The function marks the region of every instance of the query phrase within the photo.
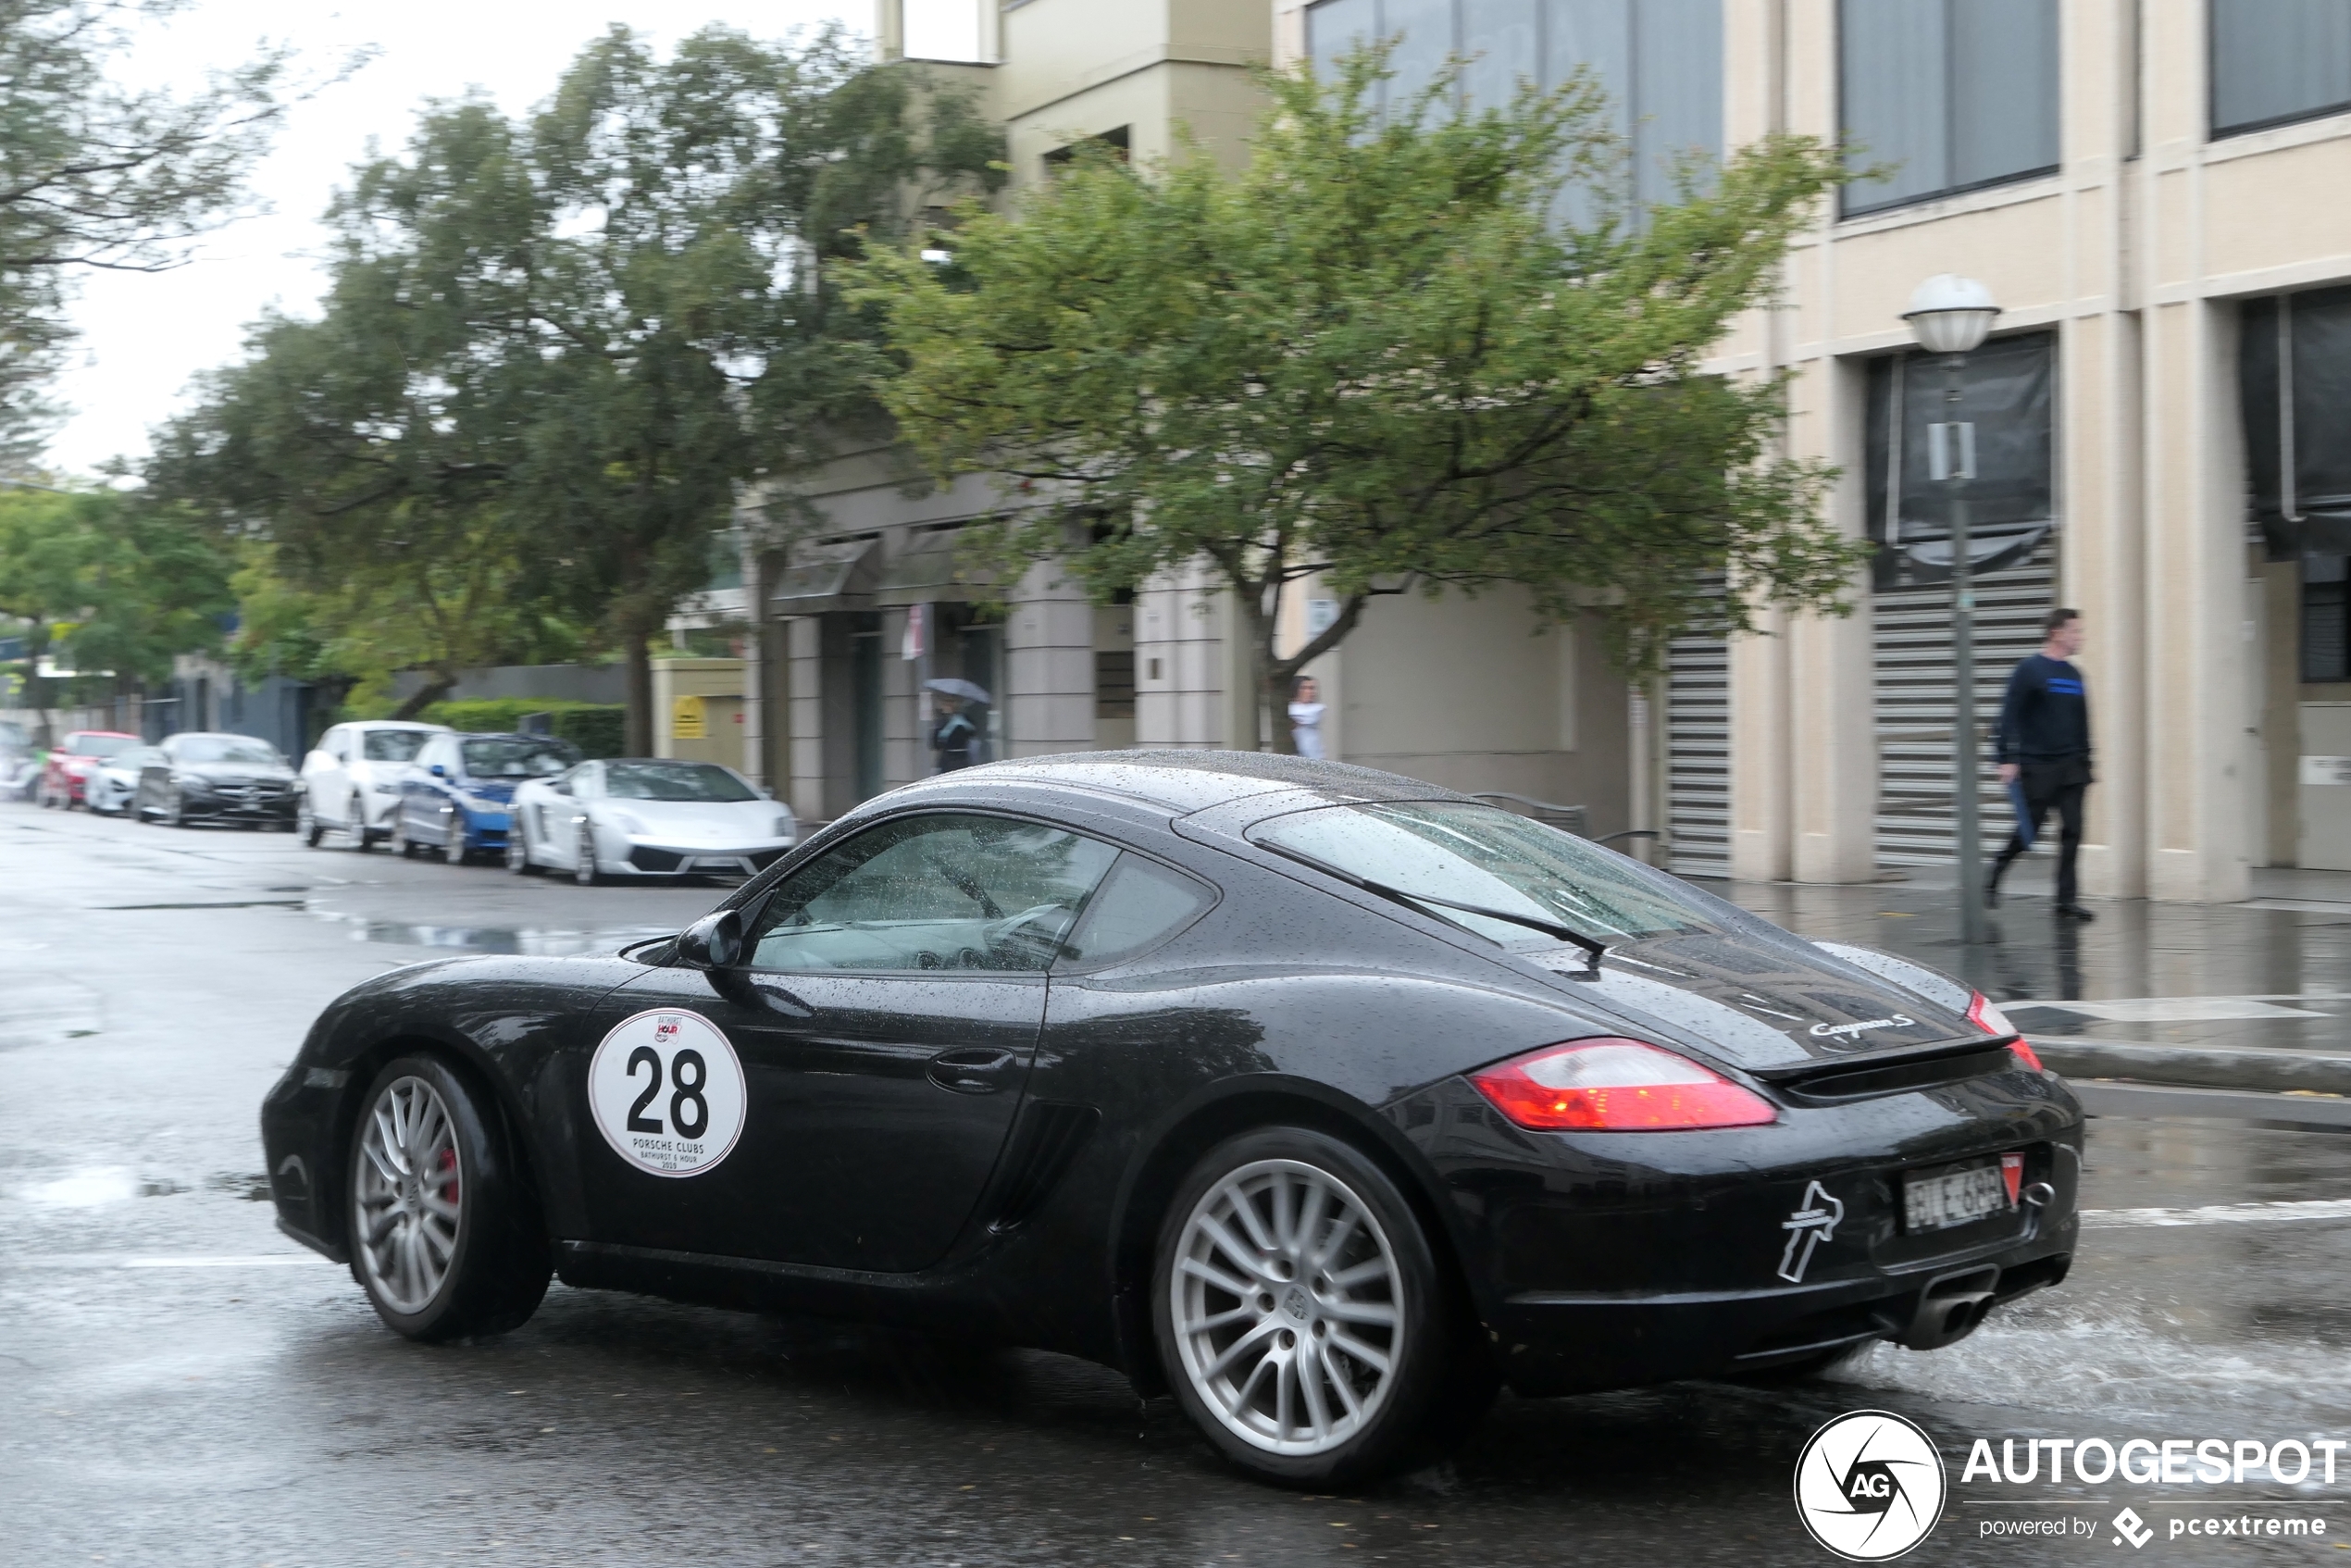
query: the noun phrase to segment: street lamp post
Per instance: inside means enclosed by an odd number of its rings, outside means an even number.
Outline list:
[[[1999,310],[1982,283],[1950,274],[1938,274],[1918,286],[1904,315],[1922,349],[1944,357],[1945,419],[1929,427],[1930,478],[1947,483],[1952,567],[1955,703],[1952,735],[1956,850],[1962,942],[1972,946],[1987,940],[1982,884],[1983,867],[1974,658],[1974,615],[1967,480],[1974,477],[1974,425],[1959,420],[1959,375],[1967,355],[1982,343]]]

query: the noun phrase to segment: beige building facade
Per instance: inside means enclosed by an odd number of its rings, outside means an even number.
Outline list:
[[[1940,417],[1943,367],[1914,354],[1900,313],[1919,281],[1946,271],[1982,280],[2003,307],[1993,340],[1972,359],[1961,404],[1986,456],[1975,483],[1984,668],[1978,711],[1989,728],[2006,673],[2053,604],[2083,611],[2098,767],[2084,854],[2087,891],[2179,900],[2242,900],[2253,865],[2351,865],[2351,684],[2345,684],[2344,581],[2351,523],[2351,209],[2336,196],[2351,178],[2351,6],[2272,0],[1642,0],[1612,21],[1594,0],[1272,0],[1277,58],[1321,57],[1350,35],[1444,31],[1463,55],[1554,63],[1579,51],[1614,91],[1638,97],[1662,48],[1702,81],[1712,53],[1724,148],[1781,130],[1861,142],[1881,177],[1851,186],[1794,250],[1778,308],[1750,317],[1713,362],[1723,373],[1791,377],[1790,451],[1839,465],[1833,520],[1881,548],[1847,618],[1784,618],[1727,648],[1692,638],[1677,660],[1644,785],[1685,868],[1755,878],[1850,882],[1950,855],[1948,494],[1921,478],[1924,422]],[[1985,766],[1986,837],[2010,820]]]

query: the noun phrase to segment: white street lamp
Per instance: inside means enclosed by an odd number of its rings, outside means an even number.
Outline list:
[[[1944,356],[1946,419],[1930,428],[1930,477],[1948,483],[1949,538],[1954,604],[1954,716],[1952,734],[1956,854],[1963,942],[1972,946],[1985,940],[1980,811],[1980,743],[1977,732],[1970,515],[1964,486],[1974,475],[1973,425],[1959,419],[1964,356],[1982,344],[2000,309],[1980,281],[1947,273],[1929,278],[1915,290],[1904,316],[1922,350]]]
[[[1979,281],[1947,273],[1934,276],[1916,287],[1903,318],[1909,323],[1919,344],[1931,354],[1965,355],[1981,345],[1999,311],[1987,288]]]

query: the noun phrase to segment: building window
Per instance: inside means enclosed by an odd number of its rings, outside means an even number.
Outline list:
[[[2351,558],[2351,288],[2338,288],[2246,302],[2239,317],[2240,390],[2252,513],[2272,561],[2298,561],[2302,585],[2301,665],[2304,681],[2334,682],[2351,679],[2351,628],[2346,627],[2346,558]]]
[[[2209,0],[2212,134],[2217,138],[2283,122],[2351,108],[2351,6],[2343,0]]]
[[[2055,525],[2053,410],[2055,338],[2046,331],[1993,340],[1967,357],[1959,375],[1960,399],[1955,418],[1974,425],[1975,476],[1964,489],[1970,507],[1971,563],[1974,571],[1991,571],[2024,560]],[[1950,483],[1930,478],[1928,425],[1954,417],[1947,410],[1942,358],[1913,353],[1873,360],[1869,367],[1866,471],[1870,536],[1878,546],[1873,577],[1879,589],[1947,581],[1952,563],[1949,526]]]
[[[1382,106],[1401,103],[1424,88],[1454,54],[1464,57],[1454,102],[1474,110],[1503,106],[1524,80],[1555,89],[1579,67],[1589,69],[1608,95],[1610,120],[1633,151],[1630,196],[1640,205],[1673,200],[1675,166],[1691,152],[1719,158],[1723,141],[1723,0],[1321,0],[1308,11],[1308,53],[1316,68],[1327,76],[1337,60],[1367,41],[1397,38]]]
[[[2047,0],[1840,0],[1839,29],[1842,131],[1848,143],[1848,168],[1891,167],[1884,176],[1845,188],[1842,210],[1847,218],[2056,170],[2059,164],[2059,7]]]

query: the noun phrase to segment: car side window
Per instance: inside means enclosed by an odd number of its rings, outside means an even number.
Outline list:
[[[753,931],[750,965],[766,971],[861,970],[1037,972],[1051,966],[1119,852],[1112,845],[1051,825],[973,815],[940,814],[897,819],[859,834],[800,869],[771,894]]]
[[[1123,854],[1088,904],[1083,917],[1070,935],[1063,961],[1064,965],[1090,966],[1106,964],[1138,953],[1171,936],[1203,914],[1216,900],[1216,891],[1197,879],[1128,852]]]

